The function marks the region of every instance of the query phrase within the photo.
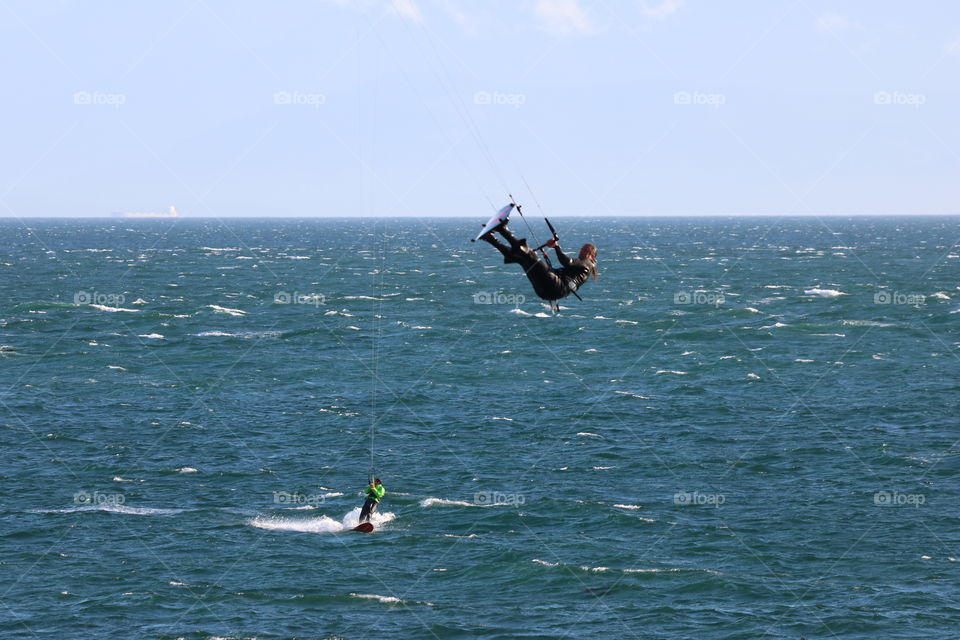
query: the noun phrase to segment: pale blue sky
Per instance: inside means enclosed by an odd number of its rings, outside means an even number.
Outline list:
[[[103,216],[115,211],[160,211],[173,204],[186,216],[473,215],[482,219],[506,199],[506,188],[535,211],[524,177],[549,215],[870,214],[940,214],[960,211],[960,6],[957,2],[625,0],[387,0],[91,2],[0,0],[3,136],[0,172],[0,216]]]

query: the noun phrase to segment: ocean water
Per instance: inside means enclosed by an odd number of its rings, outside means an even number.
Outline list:
[[[566,245],[592,240],[600,247],[600,276],[555,315],[535,299],[519,267],[504,264],[490,247],[466,242],[477,226],[473,220],[48,220],[0,222],[0,365],[2,372],[0,451],[0,634],[5,638],[700,638],[960,638],[960,498],[958,218],[804,218],[560,219]],[[373,535],[350,532],[370,466],[388,488]]]

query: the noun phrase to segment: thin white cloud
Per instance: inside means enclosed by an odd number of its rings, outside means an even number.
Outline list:
[[[414,2],[414,0],[391,0],[391,7],[394,12],[401,17],[416,23],[421,23],[423,19],[419,8]]]
[[[439,4],[452,20],[458,24],[463,30],[469,33],[476,33],[476,28],[475,20],[468,15],[454,4],[451,0],[440,0]]]
[[[649,18],[661,20],[666,18],[675,13],[684,6],[686,0],[663,0],[658,4],[652,6],[645,0],[641,0],[641,11],[643,15]]]
[[[567,35],[571,33],[589,34],[593,32],[594,28],[584,9],[579,5],[579,0],[538,0],[535,9],[536,14],[545,30],[558,35]]]
[[[864,26],[840,14],[831,12],[827,12],[818,16],[817,23],[817,30],[823,33],[832,33],[847,30],[862,30]]]

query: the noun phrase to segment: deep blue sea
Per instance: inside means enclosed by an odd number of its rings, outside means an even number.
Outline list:
[[[0,542],[0,636],[7,638],[305,639],[482,638],[907,639],[960,638],[960,246],[960,218],[837,218],[557,219],[564,246],[573,251],[585,240],[598,244],[600,275],[554,313],[535,299],[521,270],[472,237],[480,220],[0,220]],[[371,467],[388,489],[372,534],[350,532]]]

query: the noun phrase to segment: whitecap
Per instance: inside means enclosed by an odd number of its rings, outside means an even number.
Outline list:
[[[161,334],[153,333],[149,334],[140,334],[136,337],[142,338],[149,339],[163,339],[166,337]]]
[[[403,605],[414,604],[430,606],[434,606],[433,603],[425,601],[408,601],[392,596],[385,596],[374,594],[350,593],[349,595],[352,597],[364,599],[376,599],[382,604],[394,604]]]
[[[131,309],[119,307],[113,307],[104,305],[96,304],[91,304],[87,306],[103,311],[112,312],[140,312],[140,309]]]
[[[577,436],[594,437],[604,437],[599,434],[588,432],[577,432],[576,434]]]
[[[840,324],[851,326],[858,326],[881,327],[890,327],[897,326],[893,323],[886,323],[877,321],[865,320],[842,320]]]
[[[560,563],[554,563],[546,561],[537,558],[533,558],[532,562],[545,566],[551,566],[549,567],[559,566]]]
[[[682,375],[687,375],[687,372],[675,370],[657,370],[655,375],[665,374]]]
[[[469,502],[454,500],[450,500],[439,498],[430,497],[420,501],[420,507],[425,508],[435,505],[458,506],[467,506],[471,507],[478,506],[489,506],[487,505],[478,505]]]
[[[509,502],[498,502],[490,503],[488,502],[481,504],[455,500],[450,500],[439,498],[429,497],[420,501],[419,504],[423,509],[434,505],[455,506],[462,506],[486,508],[491,507],[508,506]]]
[[[195,468],[186,466],[179,468],[178,468],[174,470],[180,473],[198,473],[198,470]]]
[[[642,506],[638,505],[622,504],[614,504],[613,506],[618,508],[630,510],[637,510],[642,509]]]
[[[705,569],[670,568],[663,569],[659,568],[655,568],[651,569],[624,569],[622,573],[666,573],[689,572],[701,572],[716,575],[722,575],[718,572],[713,570]]]
[[[242,316],[247,314],[247,312],[241,310],[224,307],[217,305],[207,305],[207,307],[215,312],[228,314],[232,316]]]
[[[840,291],[833,289],[828,289],[812,288],[810,289],[804,290],[804,294],[817,296],[824,297],[835,297],[843,295],[847,295]]]
[[[758,327],[759,330],[763,330],[775,328],[780,328],[790,326],[788,323],[777,322],[772,325],[769,325]]]
[[[649,397],[634,393],[626,391],[614,391],[614,394],[623,395],[637,399],[649,400]]]

